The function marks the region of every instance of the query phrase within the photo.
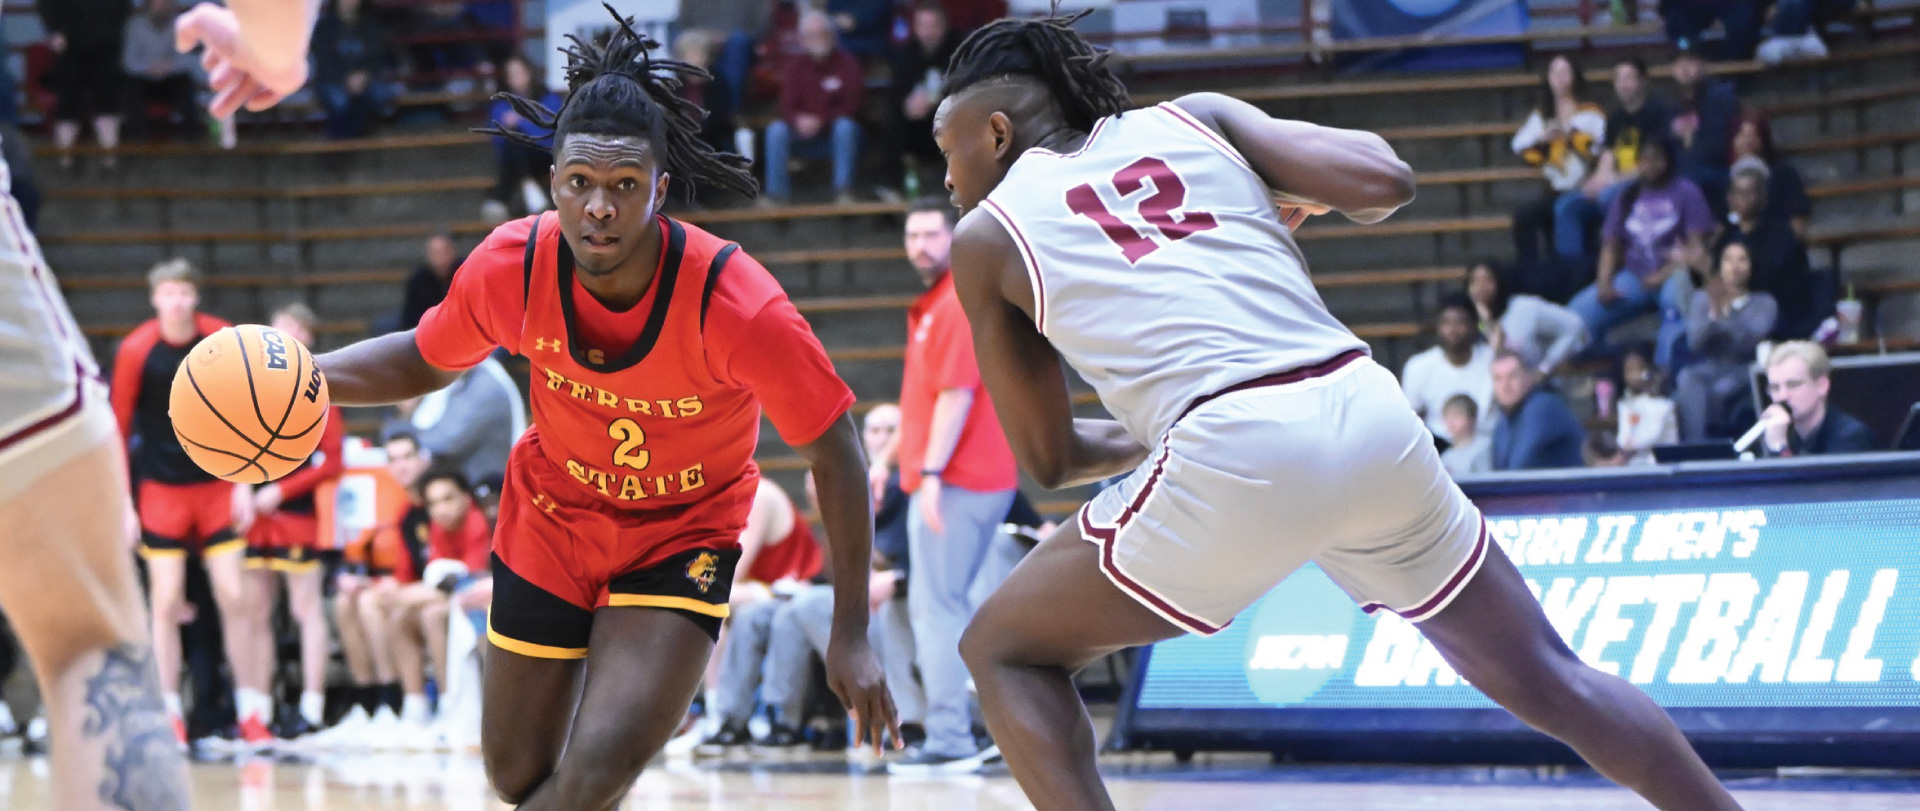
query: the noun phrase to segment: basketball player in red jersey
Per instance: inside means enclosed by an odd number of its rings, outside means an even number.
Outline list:
[[[254,748],[270,744],[274,737],[268,727],[275,715],[271,691],[276,652],[271,626],[278,575],[286,581],[289,613],[300,629],[302,691],[299,708],[302,724],[288,738],[321,726],[329,641],[322,596],[321,563],[315,556],[321,544],[315,491],[343,474],[344,413],[337,405],[331,409],[315,454],[300,468],[278,480],[248,489],[251,524],[243,529],[248,543],[241,614],[226,632],[243,636],[248,653],[231,663],[236,683],[236,706],[241,740]],[[270,320],[273,327],[310,346],[317,317],[302,303],[280,308]]]
[[[1290,230],[1308,215],[1333,209],[1359,223],[1377,223],[1414,198],[1414,173],[1378,135],[1275,119],[1244,101],[1205,92],[1130,111],[1125,88],[1065,18],[998,21],[971,34],[955,52],[933,134],[949,161],[947,185],[964,214],[954,233],[952,270],[988,387],[1018,460],[1042,485],[1059,486],[1127,474],[1082,509],[1078,521],[1038,545],[980,610],[961,642],[991,731],[1030,801],[1044,810],[1113,808],[1096,768],[1093,729],[1070,679],[1075,670],[1113,651],[1193,633],[1212,634],[1310,560],[1368,612],[1390,611],[1414,623],[1461,676],[1525,722],[1564,741],[1601,772],[1666,811],[1727,811],[1738,807],[1659,706],[1624,679],[1587,666],[1566,646],[1474,507],[1441,467],[1429,433],[1407,405],[1395,379],[1323,305]],[[1063,360],[1096,390],[1113,419],[1074,419]]]
[[[514,448],[503,491],[495,549],[482,751],[494,790],[523,809],[611,809],[679,724],[698,687],[726,608],[758,472],[752,461],[763,408],[784,440],[813,464],[830,541],[839,608],[827,661],[830,685],[858,720],[855,739],[880,741],[895,715],[867,638],[866,586],[872,528],[863,454],[849,408],[854,400],[803,319],[765,269],[733,245],[658,213],[672,177],[717,183],[750,195],[756,190],[743,158],[714,153],[696,137],[704,112],[674,94],[681,77],[701,74],[696,67],[649,57],[653,44],[622,20],[604,45],[578,43],[568,54],[569,93],[558,112],[509,96],[519,114],[555,131],[554,212],[496,228],[456,274],[447,301],[427,313],[416,330],[365,341],[319,358],[336,403],[351,406],[398,402],[441,387],[500,347],[531,361],[533,426]]]
[[[136,500],[142,532],[140,554],[146,559],[155,657],[163,698],[182,746],[188,741],[178,690],[182,652],[178,618],[185,605],[185,568],[190,553],[197,553],[206,567],[221,617],[237,617],[240,613],[245,542],[235,529],[236,515],[250,512],[251,500],[236,498],[236,487],[205,472],[187,456],[175,434],[168,412],[172,380],[178,367],[196,345],[228,322],[198,311],[200,274],[186,259],[171,259],[154,266],[148,277],[156,317],[135,328],[119,345],[112,373],[111,401],[124,438],[132,445],[131,468],[137,483]],[[246,662],[245,634],[228,634],[223,638],[230,663]]]

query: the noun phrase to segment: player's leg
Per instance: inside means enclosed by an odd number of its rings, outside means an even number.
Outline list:
[[[1739,807],[1699,758],[1660,706],[1625,680],[1588,667],[1564,643],[1517,571],[1497,544],[1488,544],[1484,565],[1447,607],[1418,626],[1462,677],[1531,726],[1568,744],[1605,776],[1635,791],[1662,810],[1735,809]]]
[[[184,550],[169,550],[148,548],[145,553],[147,573],[150,631],[159,690],[176,725],[181,725],[179,743],[186,744],[179,689],[183,653],[181,637],[180,616],[185,607],[186,558]]]
[[[497,553],[492,562],[494,590],[488,617],[485,665],[482,670],[482,754],[488,779],[499,798],[518,806],[550,779],[559,764],[579,699],[581,676],[596,617],[579,594],[580,603],[571,602],[528,581],[506,566]],[[521,502],[503,498],[502,517],[496,539],[498,550],[512,555],[516,539],[532,535],[516,509]]]
[[[1071,680],[1072,674],[1104,655],[1126,647],[1149,644],[1186,633],[1114,586],[1099,568],[1099,547],[1085,539],[1077,522],[1069,523],[1035,548],[979,610],[959,646],[973,677],[988,727],[1024,792],[1037,809],[1113,809],[1097,770],[1093,724]]]
[[[301,657],[302,691],[300,706],[301,716],[316,729],[322,722],[327,661],[329,650],[328,627],[324,616],[321,571],[318,561],[303,561],[300,566],[290,568],[284,573],[289,603],[289,611],[299,628]]]
[[[203,553],[203,561],[223,627],[234,627],[234,619],[244,616],[246,611],[243,590],[245,568],[244,541],[234,539],[226,543],[211,543]],[[259,660],[256,638],[246,633],[224,633],[223,638],[224,652],[231,666],[238,662]],[[269,677],[271,666],[263,661],[259,663],[259,674]],[[258,711],[264,717],[272,709],[256,707],[246,708]],[[244,709],[237,704],[240,691],[236,689],[236,712]],[[252,700],[260,704],[267,701],[262,690],[261,698]],[[248,720],[244,716],[237,719],[243,724]]]
[[[110,439],[67,460],[0,504],[0,555],[11,562],[0,570],[0,597],[41,684],[53,743],[54,781],[52,807],[64,809],[185,809],[189,800],[184,765],[161,694],[135,575],[126,551],[127,517],[117,506],[126,503],[125,472]],[[175,673],[178,665],[178,631],[169,618],[168,629],[175,643]]]
[[[428,720],[425,687],[427,658],[426,653],[427,637],[422,623],[423,609],[439,596],[438,591],[422,583],[413,583],[403,587],[391,597],[387,610],[391,631],[388,638],[389,652],[403,690],[402,720],[421,726]]]
[[[451,612],[451,602],[445,594],[439,594],[438,598],[422,605],[419,609],[419,626],[428,658],[433,664],[435,677],[443,690],[448,677],[448,624]]]
[[[273,713],[270,696],[276,651],[271,626],[271,616],[277,592],[277,582],[265,559],[258,557],[250,548],[241,573],[241,599],[232,613],[223,613],[223,627],[227,638],[238,642],[231,646],[230,665],[236,690],[236,712],[242,725],[242,736],[249,734],[248,723],[250,717],[262,727],[271,722]]]
[[[518,805],[521,811],[611,811],[631,787],[643,768],[678,728],[701,682],[717,629],[709,630],[687,613],[654,608],[612,607],[595,612],[583,690],[563,756],[554,772]],[[524,699],[517,695],[512,700],[516,715],[523,712]],[[490,686],[489,705],[495,696]]]

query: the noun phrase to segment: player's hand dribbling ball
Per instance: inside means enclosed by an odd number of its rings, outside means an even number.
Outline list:
[[[316,450],[331,404],[326,382],[306,347],[278,330],[256,324],[223,328],[199,343],[177,370],[171,389],[169,411],[176,435],[190,458],[207,473],[231,482],[253,484],[275,480],[295,470]]]

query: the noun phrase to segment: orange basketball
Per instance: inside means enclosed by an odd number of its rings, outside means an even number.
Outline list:
[[[169,413],[180,444],[199,467],[218,478],[238,483],[257,484],[278,479],[299,467],[316,450],[330,406],[329,390],[308,349],[290,336],[266,326],[244,325],[222,329],[198,343],[177,371],[171,388]]]

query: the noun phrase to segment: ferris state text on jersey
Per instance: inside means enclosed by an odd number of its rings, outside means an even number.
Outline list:
[[[654,464],[654,451],[646,447],[647,431],[653,420],[672,421],[697,417],[707,410],[699,394],[673,398],[649,399],[634,398],[571,378],[554,369],[535,365],[535,385],[544,382],[546,388],[603,410],[608,418],[607,435],[612,448],[604,467],[595,460],[567,459],[564,464],[569,475],[607,497],[625,501],[642,501],[653,497],[678,495],[705,488],[708,483],[700,461],[675,471],[671,466],[662,473]],[[562,339],[534,339],[535,349],[559,350],[563,345]],[[649,418],[649,424],[643,425],[637,417]],[[600,350],[589,350],[590,356]]]

